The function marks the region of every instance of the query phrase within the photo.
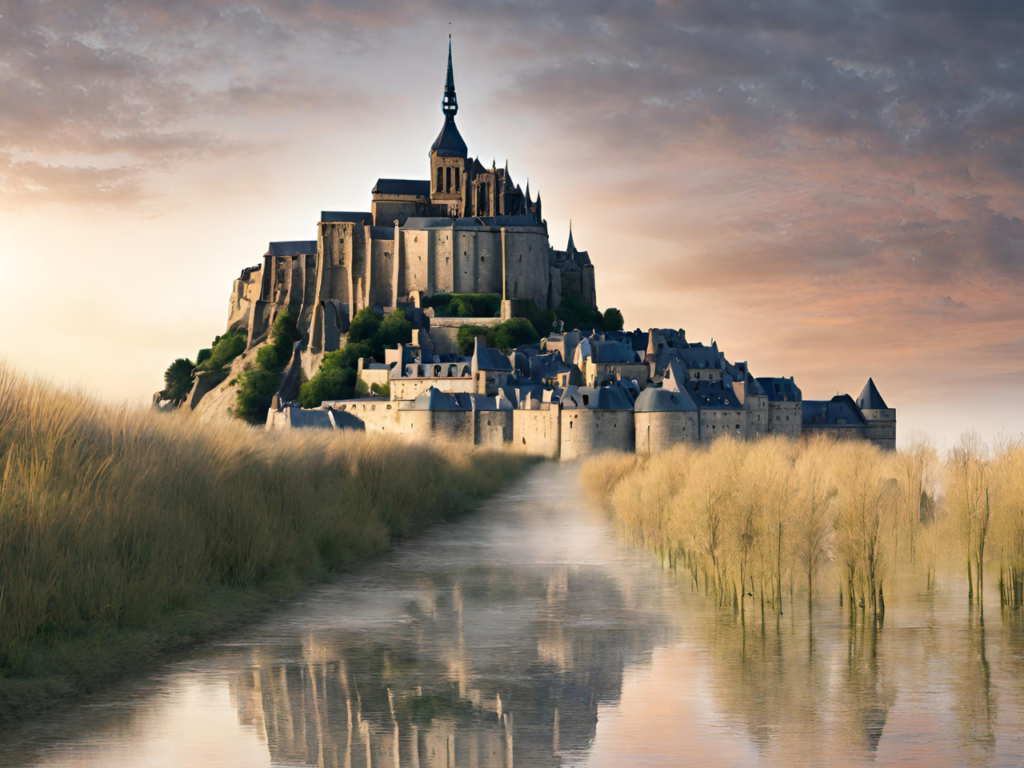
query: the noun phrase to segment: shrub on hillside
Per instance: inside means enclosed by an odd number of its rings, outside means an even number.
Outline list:
[[[423,308],[433,308],[436,317],[500,317],[501,294],[463,294],[437,294],[423,298],[422,304]]]
[[[247,333],[241,329],[229,331],[225,335],[216,337],[211,347],[209,356],[198,366],[198,370],[205,371],[217,371],[223,368],[245,351],[247,340]]]
[[[314,377],[300,386],[298,401],[303,408],[316,408],[325,400],[347,399],[356,394],[358,359],[363,358],[383,359],[384,351],[411,342],[412,325],[400,308],[381,320],[372,310],[367,308],[357,313],[351,325],[347,344],[339,350],[324,355],[320,369]],[[364,390],[358,394],[366,394]]]
[[[273,397],[280,387],[281,373],[291,359],[294,342],[300,338],[293,319],[287,310],[282,310],[277,316],[271,330],[269,343],[257,352],[256,361],[237,377],[237,389],[236,404],[233,412],[235,416],[255,424],[265,423]]]
[[[166,370],[164,376],[165,388],[161,393],[162,399],[180,403],[188,396],[192,386],[194,365],[188,358],[177,358]]]
[[[456,338],[456,343],[460,354],[466,356],[472,355],[475,339],[480,338],[486,346],[507,352],[516,347],[526,344],[536,343],[540,337],[531,322],[525,318],[512,318],[504,322],[493,326],[466,325],[460,328]]]

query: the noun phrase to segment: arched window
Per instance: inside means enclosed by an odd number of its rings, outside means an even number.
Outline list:
[[[439,166],[437,169],[436,188],[437,193],[443,191],[443,175],[444,171],[442,167]]]

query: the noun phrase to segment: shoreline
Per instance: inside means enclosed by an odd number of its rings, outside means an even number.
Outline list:
[[[29,650],[25,666],[42,674],[7,676],[0,672],[0,745],[35,716],[75,707],[133,677],[150,675],[187,652],[217,638],[243,629],[310,588],[352,572],[388,553],[397,545],[431,529],[474,513],[482,502],[494,497],[542,462],[519,456],[522,461],[515,471],[502,478],[499,486],[480,496],[468,497],[446,517],[425,514],[423,522],[403,535],[395,535],[384,548],[357,554],[338,567],[326,569],[317,578],[301,579],[291,576],[274,577],[258,587],[247,588],[215,586],[189,606],[169,611],[145,627],[123,630],[101,624],[83,635],[59,639],[45,646],[37,645]]]

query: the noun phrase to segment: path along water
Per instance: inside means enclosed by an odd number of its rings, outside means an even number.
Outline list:
[[[574,465],[546,463],[515,488],[488,502],[474,515],[403,544],[392,553],[319,587],[237,635],[203,647],[156,673],[0,738],[0,765],[65,766],[444,766],[663,766],[1024,765],[1024,622],[990,609],[983,625],[954,580],[926,593],[911,581],[888,594],[885,628],[850,626],[835,602],[822,595],[811,623],[799,597],[776,626],[741,628],[732,612],[717,610],[690,588],[689,576],[665,571],[646,553],[622,546],[607,515],[585,500]]]

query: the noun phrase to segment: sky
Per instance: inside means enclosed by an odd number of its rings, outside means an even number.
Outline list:
[[[716,341],[731,360],[747,360],[756,376],[794,375],[806,399],[858,392],[870,375],[898,417],[901,443],[920,433],[948,446],[967,428],[990,438],[1024,433],[1024,4],[1016,0],[693,0],[524,0],[140,0],[136,2],[0,0],[0,358],[21,370],[119,401],[147,402],[171,359],[193,355],[225,329],[232,278],[260,260],[270,240],[313,239],[320,210],[368,210],[372,186],[378,177],[428,178],[428,149],[440,128],[448,31],[452,31],[460,129],[472,155],[509,166],[515,181],[541,193],[553,245],[563,248],[571,218],[576,243],[595,263],[599,305],[620,307],[629,327],[682,327],[690,340]]]

